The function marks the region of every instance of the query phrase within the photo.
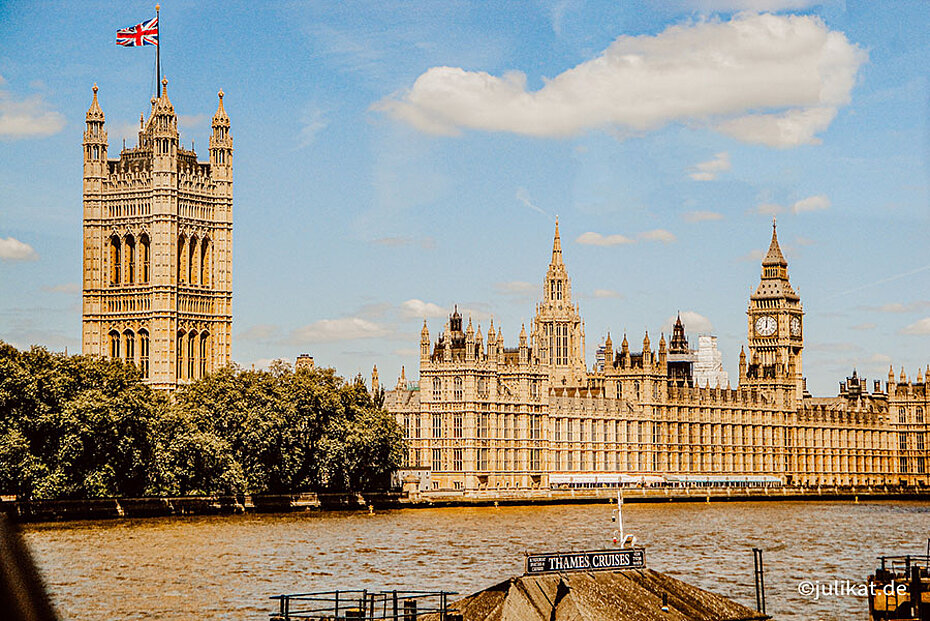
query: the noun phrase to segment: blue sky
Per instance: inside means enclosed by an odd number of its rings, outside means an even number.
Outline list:
[[[402,364],[415,376],[419,330],[425,315],[434,337],[455,303],[484,327],[492,315],[510,344],[531,319],[549,257],[555,214],[559,215],[566,263],[586,326],[588,361],[608,330],[638,344],[647,328],[653,341],[680,309],[692,337],[707,329],[716,335],[731,377],[746,336],[746,302],[759,279],[761,251],[767,248],[774,213],[792,279],[806,309],[804,371],[814,394],[830,395],[855,366],[866,377],[884,378],[890,363],[912,375],[930,362],[930,171],[929,94],[930,3],[876,3],[749,0],[583,2],[213,3],[165,0],[162,4],[162,62],[184,141],[203,154],[218,89],[223,88],[235,143],[234,360],[245,366],[306,352],[347,376],[379,366],[382,380],[393,385]],[[81,214],[81,132],[96,81],[113,152],[133,141],[139,113],[147,110],[154,83],[153,48],[122,49],[114,44],[115,30],[151,18],[154,4],[139,2],[6,2],[0,12],[0,338],[20,346],[37,343],[74,352],[80,348]]]

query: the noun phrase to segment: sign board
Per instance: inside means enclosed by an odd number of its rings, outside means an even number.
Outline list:
[[[529,575],[549,573],[616,570],[641,568],[645,567],[645,550],[641,548],[629,548],[625,549],[616,549],[560,553],[538,554],[527,554],[525,574]]]

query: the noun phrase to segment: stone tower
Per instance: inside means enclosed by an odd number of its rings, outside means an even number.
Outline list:
[[[167,94],[167,80],[162,80],[160,96],[151,100],[151,110],[147,121],[141,115],[137,146],[122,150],[118,159],[108,159],[104,115],[97,98],[97,85],[93,89],[93,100],[87,114],[84,138],[83,215],[83,278],[82,353],[118,358],[135,363],[148,383],[157,388],[170,390],[230,363],[232,308],[232,142],[229,119],[224,109],[222,90],[212,124],[208,162],[199,162],[195,152],[180,146],[176,114]]]
[[[755,293],[751,295],[747,312],[750,357],[747,372],[747,380],[758,385],[783,386],[793,390],[796,398],[801,398],[803,391],[802,366],[803,332],[803,311],[799,295],[793,289],[789,282],[787,264],[778,242],[775,220],[769,249],[762,263],[761,281]]]
[[[563,262],[558,220],[556,220],[552,256],[544,281],[543,299],[537,306],[532,333],[534,356],[541,364],[548,365],[552,386],[571,385],[583,380],[586,372],[584,354],[584,328],[578,308],[571,301],[571,282]]]

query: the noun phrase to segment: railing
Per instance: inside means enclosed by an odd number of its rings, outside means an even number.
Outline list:
[[[269,615],[273,621],[302,620],[338,620],[343,619],[355,621],[385,620],[398,621],[415,621],[420,617],[429,615],[438,621],[461,621],[461,615],[454,613],[449,606],[449,596],[456,593],[445,591],[395,591],[337,590],[331,591],[274,596],[270,598],[279,601],[278,611]]]
[[[900,578],[909,578],[913,568],[917,568],[921,576],[925,577],[930,576],[930,547],[928,547],[928,554],[924,555],[909,555],[887,556],[878,557],[881,564],[876,577],[880,579],[883,577],[887,579]]]

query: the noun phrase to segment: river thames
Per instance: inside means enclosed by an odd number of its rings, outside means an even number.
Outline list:
[[[269,595],[316,590],[366,588],[446,589],[468,594],[522,572],[524,552],[610,547],[610,505],[566,505],[529,507],[408,509],[369,513],[312,513],[124,520],[28,525],[24,534],[64,620],[137,619],[259,620],[275,609]],[[867,599],[850,594],[805,596],[798,593],[801,583],[827,584],[835,580],[864,584],[881,554],[924,554],[930,532],[930,502],[784,502],[625,504],[624,523],[646,548],[647,566],[754,607],[752,547],[765,550],[767,612],[776,619],[796,621],[868,619]]]

